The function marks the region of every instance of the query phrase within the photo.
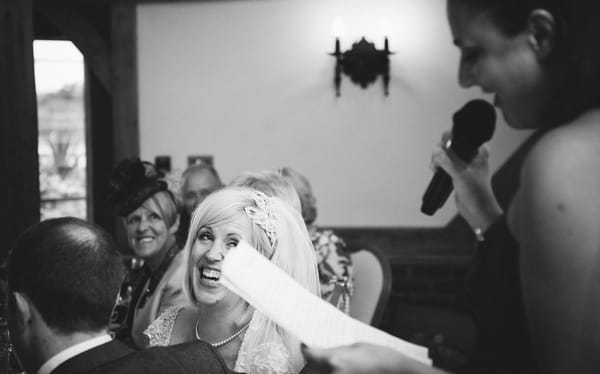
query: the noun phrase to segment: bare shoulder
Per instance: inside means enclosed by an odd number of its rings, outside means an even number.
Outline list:
[[[600,111],[591,111],[581,116],[569,124],[549,131],[541,137],[528,154],[522,167],[518,190],[509,211],[509,225],[518,238],[523,239],[536,235],[536,225],[540,236],[550,238],[549,231],[559,235],[561,229],[570,229],[574,226],[591,231],[598,229],[591,224],[600,220]]]
[[[600,110],[587,112],[570,123],[552,130],[545,134],[534,146],[529,153],[523,166],[521,178],[521,183],[545,184],[550,182],[557,187],[564,186],[573,187],[573,182],[578,180],[583,181],[588,179],[592,182],[589,186],[597,185],[600,181]]]

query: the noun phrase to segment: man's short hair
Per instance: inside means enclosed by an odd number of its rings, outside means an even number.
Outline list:
[[[73,217],[46,220],[30,227],[18,237],[8,257],[8,292],[19,292],[27,296],[37,309],[48,326],[59,333],[90,332],[108,329],[109,320],[124,274],[123,261],[111,236],[99,227]]]

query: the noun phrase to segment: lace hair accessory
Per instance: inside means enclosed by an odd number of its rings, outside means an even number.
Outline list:
[[[268,196],[261,192],[257,191],[252,191],[250,194],[250,198],[255,202],[256,206],[250,206],[244,207],[244,211],[252,221],[264,230],[268,237],[272,248],[275,249],[278,241],[278,236],[276,222],[277,218],[274,209],[272,200]]]
[[[140,158],[126,158],[119,162],[114,169],[110,179],[108,187],[107,200],[115,206],[118,215],[122,216],[126,216],[140,206],[144,201],[157,192],[162,191],[167,191],[168,187],[166,182],[162,179],[163,175],[157,170],[152,163],[140,161]]]

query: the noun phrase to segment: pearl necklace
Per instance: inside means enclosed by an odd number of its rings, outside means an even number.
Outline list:
[[[249,322],[248,322],[236,332],[234,334],[227,338],[223,340],[216,343],[209,343],[212,347],[217,348],[221,347],[229,343],[235,339],[236,338],[249,327]],[[195,335],[197,340],[203,340],[199,335],[198,330],[198,326],[199,320],[197,320],[195,326]]]

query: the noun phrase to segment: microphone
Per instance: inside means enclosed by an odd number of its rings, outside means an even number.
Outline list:
[[[477,99],[468,102],[452,116],[453,125],[451,138],[445,146],[450,148],[459,158],[468,163],[476,156],[478,148],[485,142],[491,139],[495,128],[496,113],[492,105],[483,100]],[[442,169],[438,168],[435,173],[423,196],[422,201],[421,212],[427,215],[433,215],[437,210],[443,206],[453,189],[453,185],[451,177]]]

